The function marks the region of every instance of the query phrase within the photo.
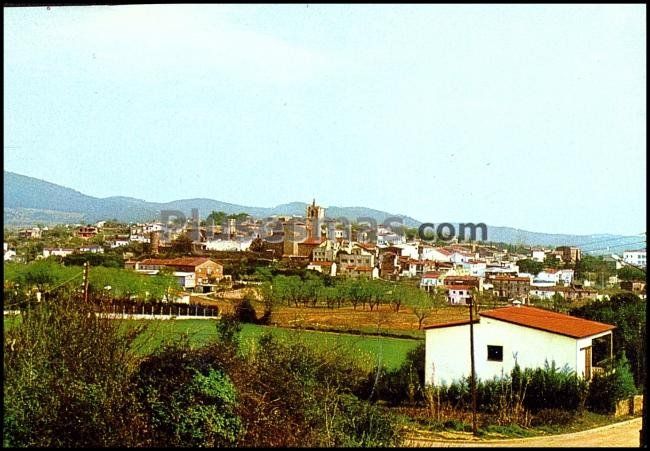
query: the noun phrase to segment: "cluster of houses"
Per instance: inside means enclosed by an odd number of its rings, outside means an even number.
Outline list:
[[[515,254],[484,244],[460,244],[456,239],[443,246],[434,246],[429,242],[418,239],[407,240],[404,234],[385,226],[378,226],[373,234],[344,227],[325,217],[325,210],[314,202],[306,207],[305,217],[275,216],[271,228],[268,221],[248,217],[243,220],[228,219],[224,224],[199,226],[196,222],[189,221],[176,227],[170,227],[160,222],[135,224],[130,227],[129,234],[112,236],[103,246],[87,245],[74,248],[44,248],[41,257],[57,256],[64,257],[76,252],[103,253],[105,248],[115,249],[135,242],[146,243],[154,256],[183,234],[192,237],[192,246],[197,250],[236,251],[253,250],[267,254],[270,258],[300,261],[309,269],[334,277],[362,277],[387,280],[418,279],[420,288],[425,291],[444,290],[450,304],[465,304],[474,291],[490,291],[500,300],[518,300],[528,305],[532,299],[551,299],[557,294],[568,300],[595,299],[598,293],[585,282],[575,281],[574,270],[546,268],[536,274],[521,272],[517,263],[522,258],[544,263],[551,256],[560,262],[574,264],[582,258],[578,247],[564,246],[553,249],[534,248],[526,255]],[[183,287],[194,288],[204,285],[199,281],[193,281],[180,264],[170,264]],[[93,225],[80,225],[75,228],[74,235],[83,239],[89,239],[99,234],[103,223]],[[623,261],[645,266],[645,249],[624,252]],[[21,231],[21,236],[32,238],[40,237],[42,232],[38,227]],[[161,269],[141,262],[133,266],[136,270],[152,272]],[[5,261],[16,256],[5,242]],[[633,285],[635,292],[642,288]]]

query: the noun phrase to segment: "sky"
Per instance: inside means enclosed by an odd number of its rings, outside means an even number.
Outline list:
[[[422,222],[479,222],[540,232],[588,234],[602,233],[637,234],[646,231],[646,5],[385,5],[146,5],[4,8],[4,170],[47,180],[95,197],[126,196],[157,202],[191,198],[209,198],[247,206],[270,207],[287,202],[316,200],[321,206],[362,206],[410,216]]]

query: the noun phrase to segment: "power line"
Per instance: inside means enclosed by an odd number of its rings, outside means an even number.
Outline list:
[[[604,242],[618,241],[633,238],[631,237],[619,237],[615,238],[610,238],[610,239],[594,241],[578,245],[581,247],[589,247],[594,245],[597,244],[606,243]],[[641,235],[645,233],[642,233],[638,235]],[[635,239],[638,236],[634,236]]]
[[[82,272],[78,274],[56,286],[51,288],[49,290],[42,292],[45,293],[43,294],[48,293],[60,287],[61,286],[66,284],[70,282],[85,273]]]
[[[584,251],[585,252],[590,253],[588,252],[593,252],[601,250],[608,250],[614,248],[622,247],[627,246],[634,246],[638,244],[646,244],[646,241],[638,241],[640,242],[628,243],[623,243],[621,244],[598,248],[593,249]]]

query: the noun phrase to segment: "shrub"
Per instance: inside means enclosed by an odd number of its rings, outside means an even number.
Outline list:
[[[247,296],[236,303],[234,307],[234,315],[237,320],[243,323],[257,323],[257,317],[255,309],[251,303],[251,299]]]
[[[527,369],[521,370],[517,365],[513,370],[511,376],[516,390],[526,386],[526,392],[523,402],[525,408],[533,412],[543,409],[559,409],[580,411],[584,408],[588,389],[587,383],[575,373],[566,368],[558,369],[553,361],[550,365],[546,362],[544,368]]]
[[[218,368],[218,364],[207,359],[199,352],[192,352],[184,341],[167,346],[143,362],[137,375],[137,392],[147,417],[148,428],[146,442],[146,446],[189,446],[198,447],[231,446],[236,444],[242,432],[241,419],[236,415],[237,399],[236,389],[226,374]]]
[[[246,424],[247,446],[384,446],[399,444],[398,426],[377,408],[355,397],[352,393],[360,391],[367,379],[367,372],[349,355],[336,351],[318,351],[294,338],[282,340],[266,333],[258,340],[255,355],[247,357],[252,364],[245,396],[255,403],[247,414],[254,416]]]
[[[143,428],[143,419],[136,399],[131,388],[130,380],[137,363],[129,347],[142,329],[121,330],[121,321],[98,318],[92,311],[90,305],[59,297],[42,303],[22,315],[21,320],[6,333],[4,349],[4,432],[3,443],[8,446],[85,447],[126,446],[137,444],[139,431]]]
[[[329,447],[383,447],[394,446],[400,442],[396,420],[388,414],[382,412],[378,407],[363,401],[351,395],[342,395],[337,402],[339,414],[334,417],[331,428],[326,428],[326,432],[330,429],[334,432],[326,436],[321,445]]]
[[[375,370],[369,377],[368,386],[374,387],[373,398],[387,401],[392,405],[398,405],[406,401],[411,403],[424,401],[424,378],[425,344],[420,344],[419,346],[409,351],[403,364],[397,369],[392,371],[386,372],[382,369]]]
[[[616,404],[620,401],[636,394],[636,389],[633,376],[631,372],[629,363],[624,353],[614,362],[608,364],[603,374],[595,374],[590,384],[587,402],[587,406],[589,410],[599,413],[609,414],[614,412],[616,408]]]

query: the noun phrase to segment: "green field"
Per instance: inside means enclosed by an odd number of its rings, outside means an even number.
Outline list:
[[[359,361],[365,361],[373,366],[381,365],[387,369],[394,369],[400,366],[404,360],[408,352],[424,340],[401,339],[385,337],[354,335],[350,334],[288,329],[271,326],[264,326],[249,324],[242,324],[241,341],[242,350],[246,352],[255,343],[257,338],[266,332],[270,332],[276,336],[289,338],[297,340],[309,346],[314,346],[321,350],[338,349],[357,357]],[[186,333],[192,345],[199,346],[216,337],[217,332],[214,320],[126,320],[125,325],[145,324],[149,327],[138,339],[135,344],[137,352],[142,355],[150,353],[166,341],[171,341]],[[5,317],[4,322],[5,330],[13,324],[17,319]]]

